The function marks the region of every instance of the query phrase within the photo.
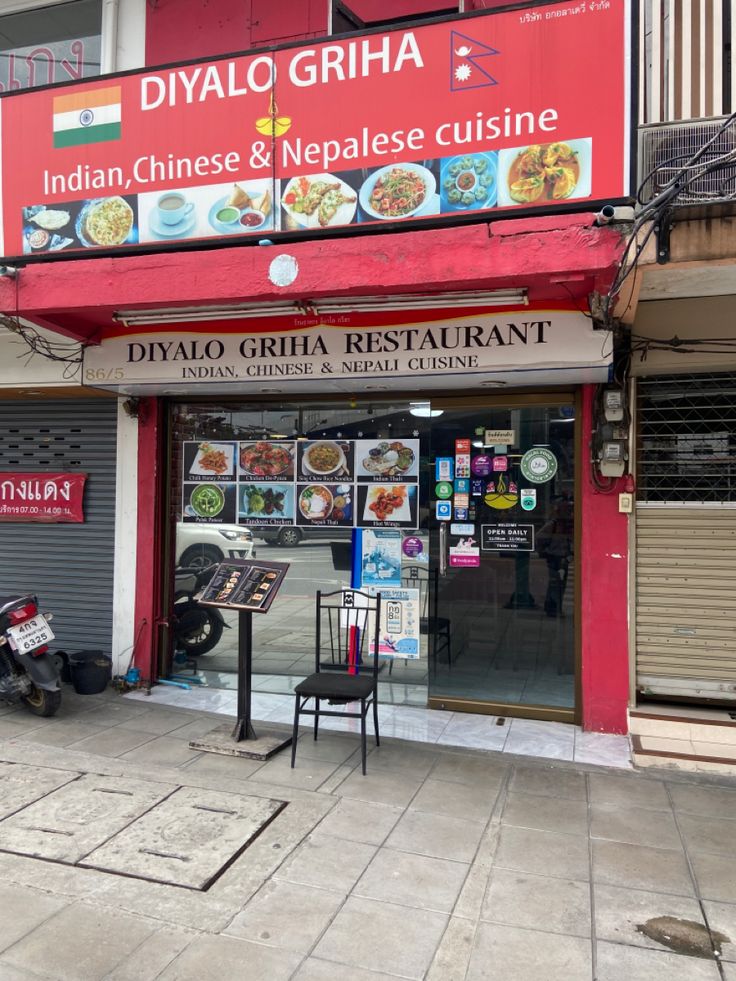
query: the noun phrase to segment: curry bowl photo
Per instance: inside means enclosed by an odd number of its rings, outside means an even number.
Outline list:
[[[499,206],[520,206],[546,205],[567,200],[589,197],[591,193],[592,139],[578,139],[574,140],[532,144],[522,147],[499,151],[497,198]]]

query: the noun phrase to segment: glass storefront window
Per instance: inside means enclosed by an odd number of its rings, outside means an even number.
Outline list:
[[[574,720],[576,708],[576,580],[575,541],[576,405],[573,395],[519,396],[514,400],[352,401],[182,404],[172,407],[170,505],[170,536],[175,545],[176,586],[189,568],[236,557],[285,560],[291,565],[276,602],[266,616],[254,616],[254,690],[289,693],[314,666],[315,594],[347,588],[359,577],[380,592],[391,617],[381,629],[381,701],[469,711],[488,710]],[[228,610],[210,650],[189,657],[175,637],[164,673],[180,667],[195,672],[212,687],[236,687],[238,616]],[[399,656],[411,642],[401,624],[418,623],[418,656]]]
[[[101,70],[101,0],[71,0],[71,2],[51,5],[0,16],[0,92],[10,92],[31,87],[79,79],[99,75]]]
[[[220,404],[176,405],[172,411],[170,518],[175,534],[175,566],[181,569],[227,558],[257,556],[291,563],[275,607],[265,616],[254,616],[254,690],[291,692],[297,680],[314,670],[315,591],[331,592],[351,585],[351,545],[354,526],[363,525],[374,531],[394,526],[395,537],[417,539],[411,559],[402,553],[407,565],[428,564],[428,490],[425,472],[429,454],[428,418],[413,414],[410,403],[359,402],[293,404]],[[237,614],[226,612],[223,635],[213,650],[196,658],[196,670],[210,686],[236,687],[238,628]],[[428,636],[420,636],[420,657],[385,661],[381,674],[400,702],[426,703]],[[174,653],[174,665],[186,663],[185,655]]]

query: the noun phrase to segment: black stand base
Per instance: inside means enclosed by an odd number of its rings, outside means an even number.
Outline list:
[[[240,740],[234,739],[231,723],[224,723],[203,736],[190,740],[189,747],[193,750],[243,758],[265,761],[281,750],[291,745],[292,736],[273,729],[262,728],[259,733]]]
[[[230,723],[224,723],[205,735],[189,742],[190,749],[264,761],[291,744],[292,738],[277,730],[263,728],[260,734],[256,734],[251,722],[252,623],[252,613],[240,610],[239,619],[237,720],[233,729]]]

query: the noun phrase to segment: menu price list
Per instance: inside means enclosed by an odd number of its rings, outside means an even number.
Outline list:
[[[182,512],[184,522],[289,525],[333,527],[394,527],[417,528],[420,439],[394,440],[331,440],[326,438],[318,440],[187,441],[183,444]]]
[[[203,604],[265,613],[273,601],[282,583],[289,566],[285,563],[253,562],[245,560],[233,560],[220,565],[198,599]]]

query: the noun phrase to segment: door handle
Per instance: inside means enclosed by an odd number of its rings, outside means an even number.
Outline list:
[[[440,525],[439,534],[439,574],[444,577],[447,573],[447,524],[444,520]]]

